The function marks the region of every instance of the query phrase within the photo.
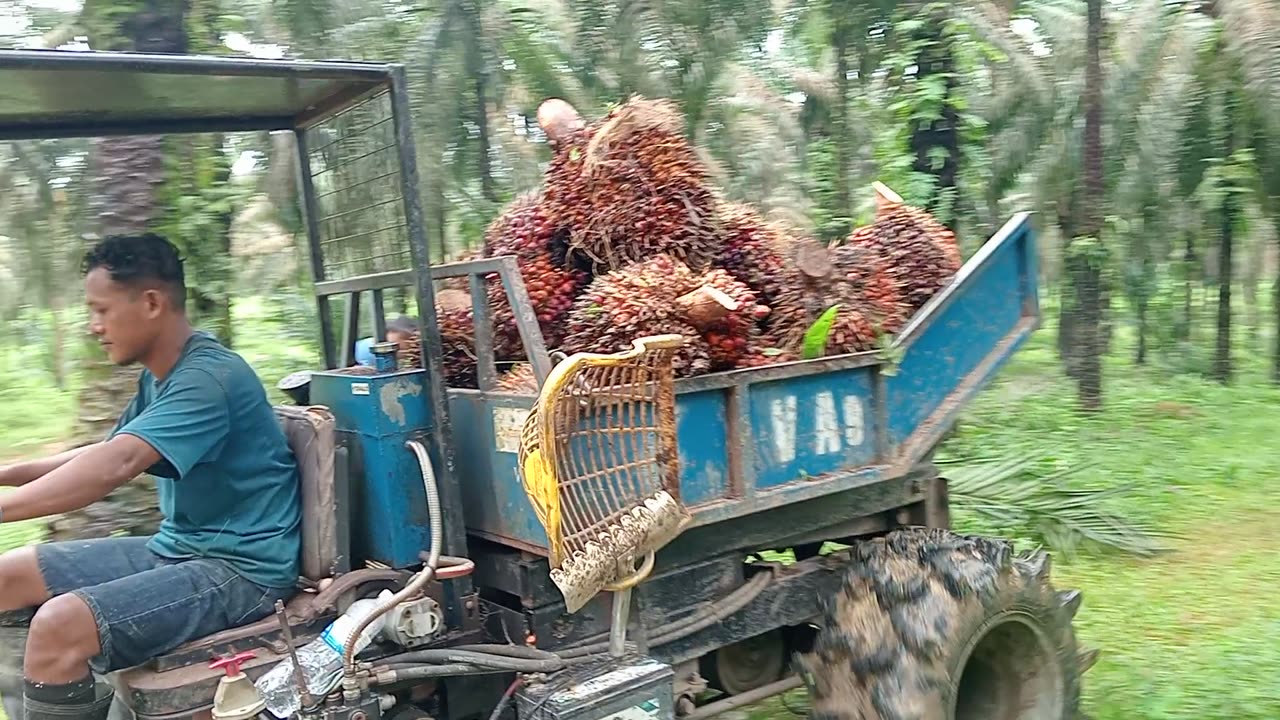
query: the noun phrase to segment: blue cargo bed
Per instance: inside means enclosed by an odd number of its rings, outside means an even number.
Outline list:
[[[886,353],[861,353],[714,374],[677,381],[677,426],[683,499],[692,510],[696,525],[708,525],[903,475],[929,455],[960,412],[1039,325],[1035,237],[1026,213],[1013,217],[966,262],[956,277],[910,320]],[[525,494],[517,472],[518,432],[534,400],[531,396],[463,390],[449,390],[468,532],[479,537],[542,555],[546,536]]]

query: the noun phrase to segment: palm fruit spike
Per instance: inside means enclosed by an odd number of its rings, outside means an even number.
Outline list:
[[[712,366],[711,352],[697,329],[681,316],[677,302],[678,298],[699,286],[698,277],[683,263],[666,255],[657,255],[645,261],[596,277],[576,300],[567,320],[565,339],[561,349],[568,354],[583,352],[608,353],[629,349],[637,337],[675,333],[685,336],[686,343],[676,355],[674,363],[677,374],[683,377],[708,372]]]
[[[874,246],[845,245],[837,248],[831,253],[831,260],[835,275],[833,283],[845,284],[843,293],[880,332],[890,334],[897,333],[910,317],[910,310],[903,295],[895,270],[884,251]]]
[[[707,172],[683,134],[683,118],[673,103],[663,100],[650,100],[636,96],[609,113],[602,121],[580,131],[548,129],[548,133],[560,132],[565,141],[547,176],[547,199],[551,214],[570,230],[570,247],[588,257],[599,270],[613,270],[657,254],[670,254],[699,270],[713,257],[718,240],[714,215],[714,199]]]
[[[878,209],[873,224],[855,229],[846,242],[847,245],[873,247],[885,252],[910,312],[918,310],[939,290],[948,283],[960,267],[960,258],[954,235],[925,211],[905,205],[898,196],[882,184],[876,183]]]
[[[803,298],[803,277],[788,253],[795,251],[795,244],[778,225],[764,221],[754,209],[744,204],[721,203],[716,210],[723,237],[718,254],[712,263],[748,285],[755,292],[760,303],[771,309],[761,328],[770,342],[781,347],[794,346],[799,342],[811,320]]]
[[[475,349],[475,337],[473,313],[471,307],[465,308],[437,308],[437,320],[442,342],[443,372],[448,387],[478,389],[478,361]]]
[[[556,228],[542,208],[540,196],[535,193],[522,196],[511,203],[485,230],[484,252],[487,257],[514,255],[548,347],[556,347],[561,340],[564,317],[572,306],[573,299],[589,279],[587,273],[555,262]],[[521,359],[524,355],[514,315],[500,280],[496,274],[488,278],[487,291],[494,329],[494,350],[497,360]]]
[[[770,314],[770,307],[756,303],[756,295],[747,285],[720,268],[702,274],[697,280],[697,287],[676,300],[684,319],[700,331],[710,350],[713,371],[738,367],[752,345],[762,341],[758,323]]]

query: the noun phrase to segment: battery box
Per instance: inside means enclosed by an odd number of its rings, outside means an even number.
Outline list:
[[[609,658],[596,663],[575,667],[552,676],[546,682],[524,688],[516,696],[517,717],[521,720],[674,720],[674,672],[670,666],[647,657],[633,656],[619,659]]]

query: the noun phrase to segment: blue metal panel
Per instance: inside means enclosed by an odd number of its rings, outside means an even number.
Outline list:
[[[793,378],[757,384],[751,388],[751,419],[755,443],[753,458],[756,468],[756,488],[767,488],[817,477],[871,462],[875,456],[875,426],[872,399],[872,368],[861,368],[832,373]]]
[[[726,394],[721,390],[680,395],[677,405],[677,427],[681,472],[681,493],[683,502],[691,506],[721,499],[727,495],[730,469],[727,444]]]
[[[898,342],[906,351],[896,374],[886,379],[886,403],[889,419],[889,441],[902,462],[918,460],[932,447],[951,420],[1029,336],[1038,323],[1038,298],[1035,293],[1033,236],[1028,222],[1011,223],[970,261],[956,281],[931,301],[903,332]]]
[[[457,459],[467,528],[480,537],[540,553],[546,545],[546,535],[524,490],[518,471],[519,432],[535,398],[491,395],[471,390],[450,390],[450,411],[456,427]]]
[[[884,361],[869,353],[720,373],[677,382],[677,417],[682,495],[699,525],[712,524],[902,476],[929,453],[958,414],[1039,324],[1034,237],[1025,213],[1014,217],[967,262],[953,282],[921,309],[894,342],[902,361],[892,374],[884,372]],[[516,467],[517,429],[534,398],[452,390],[469,532],[538,553],[545,544],[545,535],[522,489]]]
[[[356,563],[375,560],[399,569],[420,563],[419,554],[431,548],[425,490],[417,460],[404,443],[412,439],[428,444],[425,439],[432,426],[422,370],[408,372],[371,376],[356,376],[322,372],[313,374],[311,382],[311,403],[329,407],[335,415],[337,431],[345,435],[351,447],[353,466],[351,488],[354,509],[352,542]],[[432,458],[438,468],[439,458]]]

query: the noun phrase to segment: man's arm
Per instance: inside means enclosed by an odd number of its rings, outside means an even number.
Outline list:
[[[100,442],[65,451],[49,457],[20,462],[5,466],[0,466],[0,486],[18,487],[31,482],[58,468],[87,451],[104,444]]]
[[[132,435],[121,434],[108,441],[83,448],[56,468],[24,484],[17,489],[0,497],[0,518],[5,522],[20,521],[65,513],[85,507],[105,497],[109,492],[133,479],[160,460],[160,454],[146,442]]]

